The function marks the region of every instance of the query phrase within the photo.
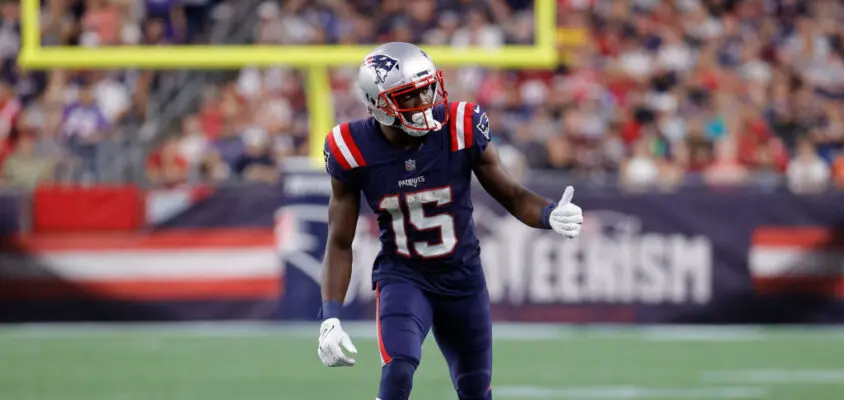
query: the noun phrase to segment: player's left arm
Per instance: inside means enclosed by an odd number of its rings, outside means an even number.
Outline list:
[[[545,228],[542,222],[542,210],[551,204],[548,200],[531,191],[517,182],[504,168],[494,144],[490,143],[482,153],[474,167],[474,172],[483,188],[511,214],[526,225],[535,228]]]
[[[533,228],[546,229],[551,229],[567,237],[575,237],[579,235],[583,220],[582,211],[580,207],[571,202],[574,190],[570,185],[566,188],[559,203],[551,202],[520,184],[504,167],[494,144],[490,142],[490,134],[486,115],[478,111],[476,117],[479,122],[474,124],[475,133],[474,137],[475,157],[473,157],[473,170],[483,188],[512,215],[523,223]]]

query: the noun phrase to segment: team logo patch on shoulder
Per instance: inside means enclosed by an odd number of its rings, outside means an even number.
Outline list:
[[[395,59],[386,55],[378,54],[368,57],[365,61],[367,66],[374,70],[376,77],[375,83],[380,84],[385,82],[388,75],[391,71],[398,68],[398,61]]]
[[[476,126],[479,131],[483,134],[485,138],[489,140],[490,138],[489,126],[489,122],[488,117],[486,112],[484,112],[480,117],[477,126]]]

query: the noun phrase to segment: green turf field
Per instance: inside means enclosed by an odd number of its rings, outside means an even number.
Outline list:
[[[325,369],[316,358],[317,326],[208,325],[115,327],[111,326],[74,326],[0,327],[0,399],[21,400],[240,399],[294,400],[353,399],[374,400],[379,376],[379,359],[371,324],[347,326],[361,353],[354,368]],[[598,328],[498,325],[496,331],[493,391],[495,399],[743,399],[822,400],[844,399],[844,329],[708,328],[704,327]],[[445,367],[434,341],[429,337],[413,391],[413,400],[455,399]]]

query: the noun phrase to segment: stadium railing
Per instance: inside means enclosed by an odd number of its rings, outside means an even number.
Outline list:
[[[322,141],[335,123],[328,72],[328,68],[358,65],[371,46],[324,45],[312,46],[266,46],[239,45],[233,46],[192,45],[166,47],[136,46],[122,46],[87,48],[63,46],[42,47],[40,35],[40,0],[22,0],[22,44],[18,61],[27,69],[111,69],[126,68],[163,69],[238,69],[249,66],[260,67],[283,65],[307,69],[307,79],[309,122],[309,156],[314,167],[322,165]],[[557,65],[556,30],[557,7],[556,0],[536,0],[534,7],[535,40],[533,45],[514,45],[493,49],[468,48],[462,49],[446,46],[423,46],[438,65],[448,67],[469,65],[492,68],[552,68]]]

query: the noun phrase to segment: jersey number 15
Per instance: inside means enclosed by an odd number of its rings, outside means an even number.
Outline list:
[[[443,206],[452,202],[452,193],[450,187],[445,187],[404,194],[404,198],[409,214],[406,220],[418,231],[424,231],[438,229],[440,233],[440,240],[438,244],[426,241],[416,241],[412,243],[413,251],[422,258],[432,258],[445,256],[453,252],[458,242],[456,237],[453,217],[446,213],[434,215],[425,215],[423,204],[434,203],[438,206]],[[400,203],[401,195],[391,195],[383,198],[379,204],[379,209],[386,211],[391,215],[391,224],[395,237],[396,248],[398,253],[405,256],[411,256],[410,246],[405,223],[405,216]]]

